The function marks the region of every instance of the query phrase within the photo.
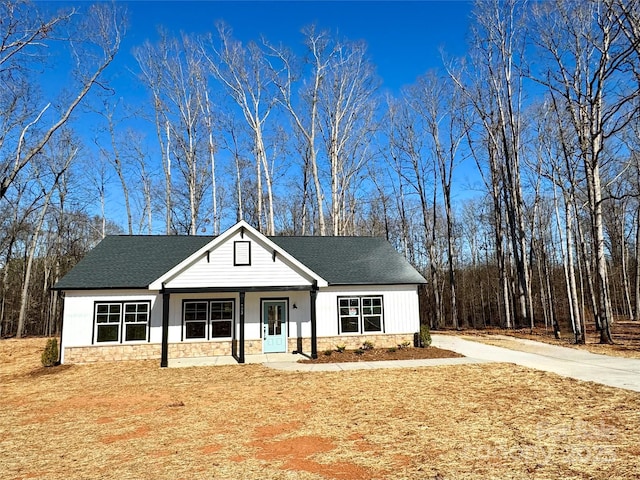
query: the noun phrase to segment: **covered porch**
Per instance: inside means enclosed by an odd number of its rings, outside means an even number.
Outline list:
[[[191,363],[195,365],[205,363],[221,365],[226,363],[263,363],[271,358],[279,358],[284,355],[290,362],[293,355],[301,354],[317,359],[317,333],[316,302],[318,290],[317,282],[313,281],[312,285],[299,285],[252,287],[226,287],[174,288],[168,287],[163,283],[160,292],[162,299],[162,320],[161,367],[187,365]],[[176,315],[176,300],[187,302],[184,298],[197,296],[204,297],[223,294],[233,295],[238,304],[234,316],[231,339],[231,355],[209,356],[192,358],[170,359],[170,318]],[[308,292],[308,308],[305,301],[304,313],[299,312],[297,325],[291,322],[290,309],[297,310],[298,306],[291,298],[300,298]],[[273,333],[281,334],[284,346],[281,350],[268,348],[272,341],[279,340]],[[307,342],[302,341],[300,318],[302,316],[310,332],[306,335]],[[271,320],[272,312],[276,313],[277,321],[284,321],[284,329],[277,323],[278,331],[274,333]],[[256,352],[254,344],[257,340],[262,342],[261,353]],[[304,342],[308,345],[308,352],[302,351]],[[256,336],[256,327],[260,330],[259,340]],[[252,347],[247,355],[247,342]],[[292,339],[292,326],[294,326],[295,335]],[[247,325],[251,333],[247,335]]]

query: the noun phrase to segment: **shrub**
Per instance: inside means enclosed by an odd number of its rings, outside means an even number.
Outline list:
[[[420,326],[420,346],[422,347],[426,347],[430,346],[431,342],[432,342],[430,332],[429,326],[425,324],[424,324]]]
[[[357,355],[363,355],[365,352],[366,351],[361,348],[359,348],[354,351],[354,353]]]
[[[362,346],[361,349],[364,350],[371,350],[374,348],[374,344],[373,343],[369,341],[365,341]]]
[[[326,356],[331,356],[333,352],[331,349],[328,349],[323,352],[323,354]]]
[[[58,359],[59,353],[57,339],[52,338],[47,341],[45,348],[42,354],[41,359],[42,365],[46,367],[50,367],[54,366],[58,363]]]
[[[409,341],[405,341],[398,345],[399,350],[400,349],[408,349],[411,344],[411,342]]]
[[[336,348],[337,352],[342,353],[346,350],[346,345],[344,344],[339,344],[341,345],[337,345]]]
[[[388,347],[388,352],[391,353],[395,353],[397,350],[397,348],[395,347],[390,347],[389,349]]]

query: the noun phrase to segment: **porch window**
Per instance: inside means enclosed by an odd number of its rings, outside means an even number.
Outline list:
[[[150,302],[146,301],[140,302],[99,302],[95,304],[94,317],[94,341],[97,343],[112,342],[110,343],[123,342],[148,341],[149,324],[150,316]]]
[[[222,299],[220,300],[209,300],[187,301],[183,302],[183,339],[200,339],[204,340],[220,338],[231,338],[232,334],[234,317],[234,301],[231,299]]]
[[[212,301],[210,304],[211,332],[211,338],[226,338],[232,336],[232,326],[234,313],[233,305],[233,301],[224,300],[226,301]]]
[[[382,296],[370,296],[368,297],[341,297],[338,301],[338,313],[340,334],[347,333],[358,333],[379,332],[383,332],[383,300]]]
[[[186,339],[206,339],[207,313],[207,302],[186,302],[184,305],[184,313],[185,335]]]

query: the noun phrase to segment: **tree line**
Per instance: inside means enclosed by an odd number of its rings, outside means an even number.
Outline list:
[[[106,234],[215,234],[242,218],[267,235],[375,235],[387,237],[429,281],[422,294],[424,318],[433,327],[543,327],[571,333],[577,343],[584,342],[586,324],[596,325],[603,343],[611,343],[611,324],[615,319],[640,317],[640,115],[640,5],[637,1],[611,0],[529,2],[512,0],[482,0],[474,5],[467,54],[457,59],[442,53],[442,65],[396,93],[386,91],[363,44],[310,25],[301,31],[301,45],[278,45],[264,38],[242,43],[222,21],[208,35],[175,34],[160,28],[157,41],[148,41],[132,50],[131,81],[146,91],[145,101],[133,102],[118,87],[113,66],[126,30],[126,12],[115,4],[40,13],[30,2],[8,1],[0,5],[0,104],[0,336],[56,333],[60,327],[60,298],[48,289]],[[59,91],[53,91],[42,72],[63,71],[68,76]]]

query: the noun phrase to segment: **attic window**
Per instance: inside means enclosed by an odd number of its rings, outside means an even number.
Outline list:
[[[234,241],[234,265],[236,266],[251,265],[251,242],[247,241]]]

